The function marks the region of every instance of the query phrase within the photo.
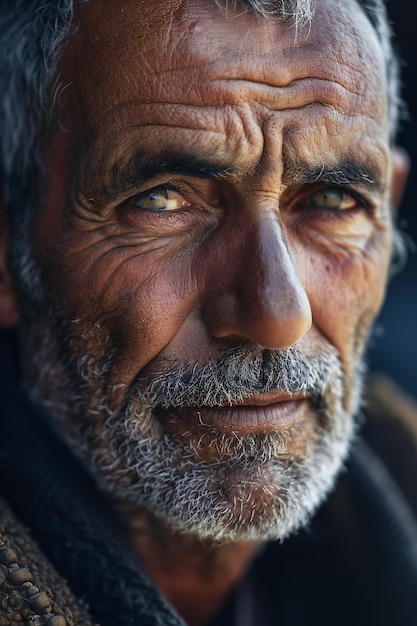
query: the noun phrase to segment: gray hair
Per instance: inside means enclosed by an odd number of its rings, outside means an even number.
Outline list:
[[[29,230],[25,227],[33,214],[41,204],[46,190],[44,178],[43,154],[56,122],[60,85],[56,76],[57,64],[64,44],[73,26],[75,5],[83,0],[4,0],[0,10],[0,181],[3,187],[4,201],[8,208],[15,241],[19,240],[19,250],[25,249],[24,235]],[[382,0],[357,0],[362,7],[376,31],[385,56],[388,84],[389,117],[391,136],[395,137],[399,107],[398,64],[392,49],[390,30]],[[260,16],[275,16],[284,20],[292,20],[297,28],[310,23],[313,17],[315,0],[215,0],[222,8],[235,7],[251,11]]]

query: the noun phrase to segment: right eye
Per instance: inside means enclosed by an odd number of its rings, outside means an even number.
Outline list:
[[[353,209],[358,206],[357,200],[343,189],[335,186],[330,186],[319,190],[310,195],[308,199],[311,206],[329,211],[345,211]]]
[[[184,198],[178,190],[167,186],[159,186],[136,195],[128,203],[139,209],[146,211],[174,211],[183,209],[189,207],[190,203]]]

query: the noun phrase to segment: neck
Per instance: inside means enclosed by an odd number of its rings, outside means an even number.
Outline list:
[[[238,541],[223,543],[200,539],[193,535],[187,535],[173,531],[158,520],[150,517],[142,511],[130,504],[121,504],[118,508],[127,528],[132,545],[140,557],[151,578],[164,596],[183,618],[189,626],[203,626],[215,615],[229,593],[242,576],[259,548],[259,543],[254,541]]]

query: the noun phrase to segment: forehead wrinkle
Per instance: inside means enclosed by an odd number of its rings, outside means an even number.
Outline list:
[[[217,107],[198,107],[179,104],[170,110],[169,117],[165,112],[166,103],[161,103],[163,107],[134,102],[129,102],[96,122],[90,130],[90,141],[84,143],[80,155],[84,177],[104,176],[114,164],[119,169],[124,169],[126,163],[136,158],[135,153],[150,154],[151,158],[157,158],[159,153],[182,153],[190,159],[203,159],[225,168],[232,168],[237,172],[246,168],[255,155],[259,154],[263,138],[258,117],[249,105]],[[122,129],[118,123],[115,128],[114,120],[116,111],[123,124]],[[202,108],[206,111],[204,117],[192,113]],[[138,118],[150,121],[134,123]]]
[[[181,33],[176,32],[171,42],[172,48],[172,66],[165,71],[180,70],[190,67],[199,67],[199,73],[203,69],[212,67],[217,64],[224,68],[224,59],[240,65],[244,74],[251,75],[256,65],[256,76],[262,75],[262,82],[269,83],[270,76],[274,76],[274,86],[288,83],[291,79],[294,61],[297,60],[298,73],[303,73],[304,62],[303,55],[307,55],[322,73],[330,69],[331,62],[323,66],[322,60],[326,47],[334,50],[335,44],[339,43],[335,34],[332,18],[325,14],[317,15],[308,36],[300,38],[295,35],[284,21],[270,18],[260,19],[248,14],[248,20],[227,19],[224,14],[214,15],[211,7],[199,7],[203,10],[196,14],[194,5],[191,14],[185,12],[183,25],[187,27],[187,38],[181,38]],[[351,25],[351,15],[346,11],[338,12],[337,19],[339,25],[343,24],[343,33],[353,47],[356,42],[359,50],[363,47],[363,42]],[[208,45],[203,48],[195,43],[194,38],[208,22],[212,27],[206,34]],[[338,53],[334,53],[333,58],[336,63],[345,61],[344,49]],[[358,65],[366,66],[360,55],[352,54]],[[361,11],[356,19],[362,19],[365,25],[370,27],[367,19]],[[153,59],[157,58],[154,44],[151,50]],[[234,37],[236,41],[236,46],[229,46]],[[234,24],[241,26],[235,33]],[[261,40],[264,44],[263,48],[258,44]],[[204,25],[199,28],[199,21]],[[180,34],[180,45],[177,44]]]
[[[357,104],[357,97],[361,95],[354,90],[350,90],[335,81],[310,77],[305,78],[291,81],[286,85],[279,87],[262,83],[240,79],[228,79],[212,81],[214,87],[214,100],[210,103],[210,96],[207,92],[207,104],[217,104],[221,102],[226,102],[231,105],[239,105],[249,101],[254,106],[265,107],[274,112],[294,111],[312,105],[325,106],[344,114]]]
[[[208,114],[207,103],[184,103],[175,101],[161,100],[152,100],[152,102],[141,101],[140,99],[133,98],[123,103],[118,103],[110,108],[105,110],[100,116],[94,119],[91,125],[91,130],[99,133],[103,128],[109,118],[112,122],[116,115],[118,119],[123,120],[124,127],[117,130],[124,132],[143,127],[161,126],[172,127],[180,127],[186,130],[200,130],[210,132],[223,132],[213,125],[210,125],[206,116],[203,124],[199,113],[202,108]],[[163,109],[168,109],[168,116],[164,110]],[[143,121],[137,122],[140,117]],[[211,109],[215,112],[214,105]],[[191,123],[195,120],[195,124]]]
[[[152,66],[146,58],[145,74],[153,74],[152,84],[153,98],[156,103],[161,100],[156,91],[163,90],[158,94],[172,102],[178,97],[177,84],[182,73],[191,72],[194,80],[189,80],[181,87],[180,96],[186,94],[190,101],[195,103],[196,96],[195,91],[202,89],[203,102],[210,104],[210,98],[216,97],[198,83],[209,83],[213,80],[232,81],[237,74],[250,84],[255,76],[254,84],[267,90],[282,86],[294,90],[295,84],[304,77],[306,66],[304,57],[308,52],[308,64],[316,78],[330,83],[335,76],[341,77],[340,67],[348,71],[343,74],[346,84],[338,86],[353,95],[370,79],[365,67],[365,61],[354,54],[350,55],[356,60],[355,64],[336,53],[323,65],[322,60],[325,49],[320,39],[306,42],[304,56],[293,45],[288,49],[280,50],[278,57],[274,51],[265,53],[261,47],[246,51],[244,55],[225,45],[224,54],[215,47],[214,52],[217,57],[213,60],[213,52],[195,44],[186,54],[183,46],[178,46],[178,28],[175,32],[177,37],[172,37],[173,50],[161,55],[160,46],[151,58],[169,60],[168,67]],[[358,32],[344,33],[352,40],[359,39]],[[136,51],[142,56],[146,56],[147,48]],[[270,99],[275,94],[266,92],[263,97]],[[169,76],[169,81],[164,80],[164,76]],[[248,92],[248,97],[254,97],[252,93]],[[341,95],[334,94],[340,101]],[[224,92],[220,97],[224,101]],[[128,63],[131,55],[126,57]],[[283,104],[285,108],[292,106]],[[228,27],[233,30],[231,23]],[[239,91],[238,84],[235,91]]]

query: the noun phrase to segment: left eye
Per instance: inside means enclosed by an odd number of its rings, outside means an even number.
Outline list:
[[[341,189],[335,188],[326,188],[317,191],[309,196],[309,203],[313,207],[331,211],[341,211],[355,208],[358,204],[357,200],[352,196]]]
[[[139,209],[151,211],[175,211],[190,206],[190,203],[186,201],[182,195],[177,191],[168,187],[160,186],[139,194],[132,199],[131,204]]]

